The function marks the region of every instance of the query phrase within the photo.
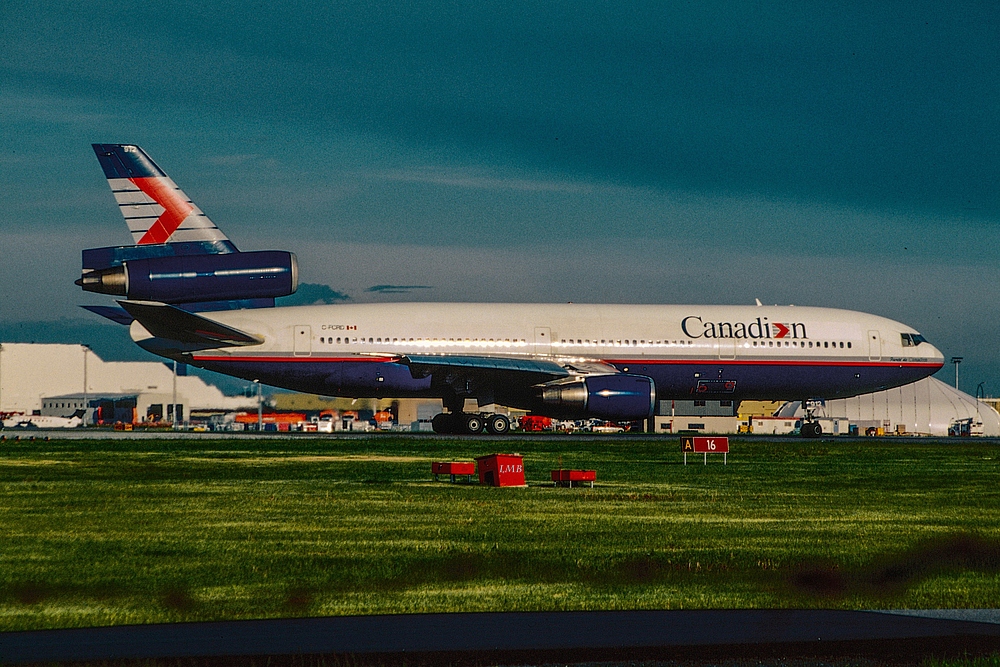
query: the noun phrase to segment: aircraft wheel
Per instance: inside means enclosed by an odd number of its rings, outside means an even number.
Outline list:
[[[822,436],[822,426],[817,422],[807,422],[802,425],[800,432],[802,437],[813,438]]]
[[[486,427],[488,432],[493,435],[502,435],[507,433],[510,428],[510,421],[505,415],[499,414],[493,414],[495,415],[490,415],[486,421]]]
[[[477,434],[483,431],[483,419],[478,415],[467,415],[464,420],[465,432],[471,434]]]

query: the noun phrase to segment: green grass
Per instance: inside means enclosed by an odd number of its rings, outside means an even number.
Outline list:
[[[695,456],[683,467],[677,441],[628,437],[596,440],[553,438],[510,442],[377,436],[347,440],[113,441],[4,442],[0,448],[0,630],[290,616],[455,611],[797,607],[994,607],[1000,596],[1000,446],[986,442],[735,442],[728,467],[714,456],[707,467]],[[467,460],[500,447],[524,453],[529,489],[499,489],[431,482],[429,471],[433,460]],[[548,484],[548,470],[561,466],[597,469],[598,488],[558,489]]]
[[[1000,667],[1000,654],[994,653],[987,655],[953,659],[945,659],[931,658],[924,660],[921,667]]]

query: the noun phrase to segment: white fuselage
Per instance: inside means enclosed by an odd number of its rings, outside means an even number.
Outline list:
[[[919,362],[943,363],[943,354],[927,342],[904,348],[901,333],[917,334],[912,327],[875,315],[835,309],[787,306],[716,306],[453,303],[400,303],[303,306],[204,313],[206,317],[264,338],[262,346],[219,349],[218,354],[272,353],[314,356],[438,354],[525,355],[554,358],[579,357],[598,360],[624,358],[702,358],[821,361],[836,360]],[[136,341],[149,336],[139,325],[134,325]]]
[[[686,396],[699,392],[714,394],[724,381],[732,382],[734,398],[842,397],[902,385],[930,374],[943,366],[943,354],[927,342],[912,343],[917,331],[902,323],[859,312],[814,307],[464,303],[400,303],[325,305],[202,313],[206,317],[263,339],[260,345],[201,350],[186,359],[196,365],[289,388],[346,396],[383,395],[432,395],[421,385],[410,383],[408,378],[379,372],[348,377],[347,370],[323,380],[318,377],[336,363],[352,368],[373,363],[391,365],[406,357],[431,355],[541,359],[563,364],[603,364],[621,371],[653,376],[659,398]],[[132,336],[140,344],[151,336],[139,323],[133,323]]]
[[[43,429],[66,428],[74,428],[82,425],[82,419],[76,416],[68,417],[29,415],[16,415],[2,421],[3,428],[36,428]]]

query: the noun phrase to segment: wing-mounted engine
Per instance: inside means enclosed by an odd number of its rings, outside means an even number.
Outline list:
[[[619,373],[615,374],[580,376],[561,379],[536,386],[541,412],[546,415],[568,418],[596,417],[613,421],[631,421],[650,418],[654,414],[656,393],[653,380],[645,376]]]
[[[149,252],[149,246],[133,246],[125,248],[104,248],[85,251],[83,276],[75,283],[87,291],[123,297],[131,301],[152,301],[174,304],[272,298],[290,295],[297,289],[298,273],[296,257],[293,253],[280,251],[238,252],[224,254],[156,255]]]

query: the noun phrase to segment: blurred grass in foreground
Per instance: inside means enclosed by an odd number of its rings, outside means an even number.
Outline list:
[[[377,436],[342,440],[5,441],[0,450],[0,630],[267,617],[460,611],[789,607],[994,607],[1000,596],[1000,447],[990,441],[778,442],[736,441],[727,467],[717,455],[704,467],[696,455],[683,467],[677,440],[628,437],[602,439],[564,438],[501,441]],[[431,481],[431,461],[461,460],[505,449],[524,454],[529,489],[499,489]],[[597,469],[598,488],[552,488],[548,471],[559,466]]]

